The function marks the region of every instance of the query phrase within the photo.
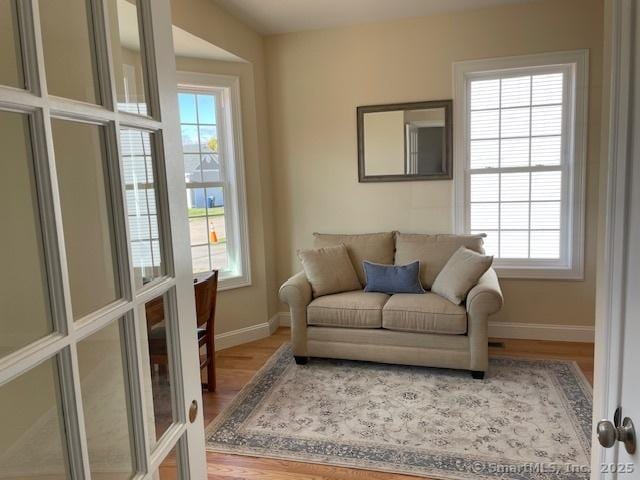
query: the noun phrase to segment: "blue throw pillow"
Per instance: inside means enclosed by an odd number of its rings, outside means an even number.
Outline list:
[[[383,265],[364,261],[363,264],[366,280],[365,292],[378,292],[390,294],[401,293],[426,293],[420,282],[419,273],[420,269],[419,261],[400,266],[390,265]]]

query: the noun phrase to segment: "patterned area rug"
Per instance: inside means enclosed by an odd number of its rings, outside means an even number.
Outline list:
[[[489,371],[484,380],[473,380],[468,372],[348,361],[313,359],[304,367],[294,364],[289,344],[280,348],[264,367],[207,429],[207,448],[211,451],[291,460],[448,479],[538,479],[559,480],[588,479],[592,408],[591,389],[574,362],[504,358],[491,358]]]

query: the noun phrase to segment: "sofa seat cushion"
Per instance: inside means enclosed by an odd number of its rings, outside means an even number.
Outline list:
[[[321,326],[355,328],[382,328],[382,309],[390,296],[385,294],[374,292],[364,292],[360,290],[329,295],[314,299],[307,307],[307,321],[308,325]]]
[[[396,294],[389,299],[384,306],[382,314],[382,324],[383,328],[391,330],[428,333],[449,334],[464,334],[467,330],[467,317],[465,308],[433,293],[423,294]]]

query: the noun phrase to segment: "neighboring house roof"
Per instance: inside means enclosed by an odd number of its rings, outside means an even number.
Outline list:
[[[213,180],[217,180],[218,173],[220,170],[220,163],[217,153],[206,153],[202,155],[202,166],[198,156],[194,155],[184,155],[185,175],[186,178],[195,180],[200,177],[201,172],[205,175],[204,181]],[[189,147],[191,145],[185,145],[185,147]]]

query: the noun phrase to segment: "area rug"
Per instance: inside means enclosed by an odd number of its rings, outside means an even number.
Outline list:
[[[264,367],[207,429],[207,450],[218,452],[265,457],[414,475],[438,479],[517,479],[580,480],[589,478],[592,401],[590,387],[574,362],[550,360],[530,360],[493,357],[485,380],[473,380],[468,372],[452,370],[312,358],[306,366],[295,365],[289,344],[279,349]]]

